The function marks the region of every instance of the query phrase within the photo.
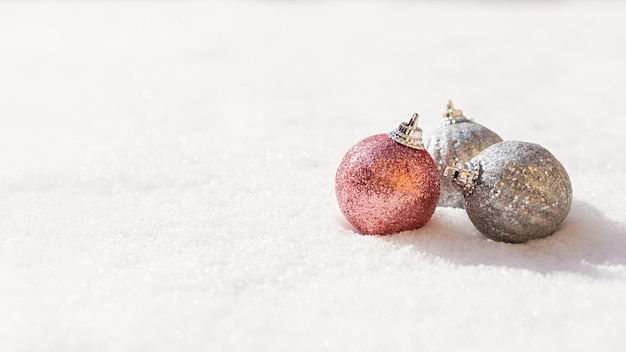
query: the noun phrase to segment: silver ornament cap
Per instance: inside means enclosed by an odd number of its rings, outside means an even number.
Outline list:
[[[401,144],[411,148],[421,150],[425,149],[422,138],[423,131],[418,127],[419,115],[416,113],[414,113],[411,118],[409,122],[403,122],[394,130],[388,133],[389,137],[395,141]]]
[[[456,108],[450,99],[440,124],[432,133],[427,140],[426,147],[436,164],[441,178],[441,195],[438,206],[464,208],[465,202],[461,191],[449,178],[444,176],[445,166],[458,165],[467,162],[486,148],[503,140],[496,133],[464,116],[462,110]]]
[[[443,119],[441,122],[442,125],[447,125],[462,122],[466,122],[471,121],[464,116],[462,110],[455,109],[453,102],[450,100],[448,100],[446,111],[443,115]]]
[[[466,196],[472,193],[478,179],[480,175],[480,165],[475,162],[469,162],[465,164],[457,164],[457,166],[449,166],[445,167],[443,174],[444,177],[448,177],[451,176],[453,181],[460,189],[463,195]]]
[[[558,160],[546,149],[537,144],[517,141],[507,141],[495,144],[484,150],[466,164],[446,167],[445,173],[462,192],[465,198],[465,208],[470,219],[477,229],[487,237],[497,241],[521,243],[546,237],[555,232],[568,215],[572,202],[572,185],[566,170]]]

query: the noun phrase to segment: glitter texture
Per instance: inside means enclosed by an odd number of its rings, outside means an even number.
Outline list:
[[[446,123],[445,121],[436,129],[433,132],[427,140],[426,147],[436,164],[441,178],[441,194],[439,202],[439,206],[463,208],[465,203],[462,193],[449,178],[443,176],[443,172],[446,166],[467,162],[486,148],[503,140],[497,134],[481,125],[468,120],[464,120],[456,123]]]
[[[567,216],[572,202],[572,187],[567,172],[561,164],[549,151],[537,144],[513,141],[508,141],[496,144],[486,149],[468,163],[468,167],[479,168],[479,176],[472,187],[465,195],[467,214],[478,230],[491,239],[505,242],[520,243],[549,236],[554,233]]]
[[[366,138],[352,147],[344,157],[338,168],[336,176],[336,194],[340,208],[347,219],[362,234],[377,234],[381,235],[420,228],[430,219],[435,210],[439,196],[440,182],[434,162],[426,150],[409,148],[394,141],[385,133]]]

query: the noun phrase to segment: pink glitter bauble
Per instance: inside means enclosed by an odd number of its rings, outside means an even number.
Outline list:
[[[385,133],[366,138],[352,147],[343,158],[336,173],[336,194],[340,208],[348,221],[361,233],[382,235],[420,228],[427,223],[435,211],[440,196],[440,179],[435,163],[426,150],[409,148],[393,140]]]

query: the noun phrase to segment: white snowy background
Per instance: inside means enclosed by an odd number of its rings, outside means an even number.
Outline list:
[[[616,351],[626,345],[626,188],[624,184],[626,140],[626,5],[619,2],[364,2],[73,2],[0,2],[0,351],[476,351]],[[481,237],[461,209],[439,209],[424,228],[387,237],[357,235],[342,217],[334,196],[334,173],[348,147],[370,135],[389,131],[418,111],[426,135],[435,128],[449,98],[470,117],[499,133],[504,139],[537,142],[552,151],[570,173],[575,198],[571,212],[559,231],[549,238],[522,245],[496,243]]]

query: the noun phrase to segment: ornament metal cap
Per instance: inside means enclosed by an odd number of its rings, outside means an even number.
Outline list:
[[[446,112],[442,115],[443,117],[441,124],[443,125],[447,125],[462,122],[466,122],[471,121],[464,116],[462,110],[455,108],[452,101],[448,100],[447,106],[446,108]]]
[[[425,149],[422,138],[423,131],[417,126],[419,118],[419,114],[414,113],[409,122],[403,122],[394,130],[388,133],[389,137],[398,143],[411,148],[421,150]]]
[[[459,186],[461,190],[464,195],[468,195],[472,193],[474,189],[478,182],[478,179],[480,175],[480,165],[476,162],[469,162],[464,164],[464,165],[460,163],[455,166],[446,166],[444,170],[443,176],[452,176],[452,180],[455,184]]]

